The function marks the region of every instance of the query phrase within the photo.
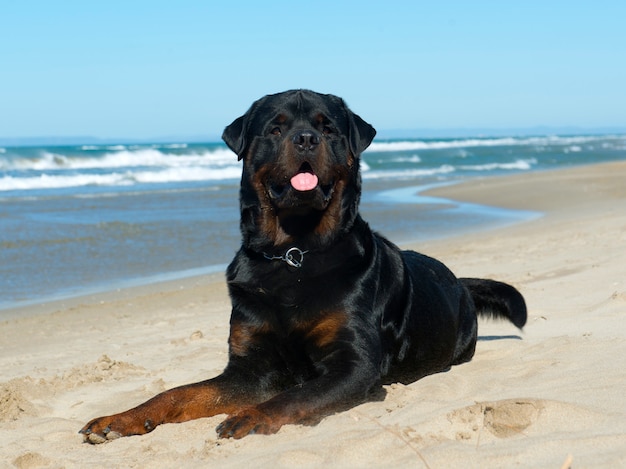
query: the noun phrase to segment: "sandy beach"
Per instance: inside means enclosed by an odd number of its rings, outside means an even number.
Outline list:
[[[443,260],[457,275],[493,278],[512,283],[526,296],[530,317],[523,332],[506,323],[480,322],[477,353],[471,362],[407,385],[388,385],[385,401],[368,403],[329,417],[316,426],[286,426],[273,436],[252,436],[239,440],[218,440],[214,430],[224,416],[161,426],[146,436],[125,438],[98,446],[86,445],[78,431],[92,417],[128,409],[166,389],[216,376],[226,364],[230,305],[221,275],[190,278],[8,311],[10,319],[0,323],[0,467],[28,468],[129,467],[410,467],[414,468],[475,467],[612,468],[626,465],[626,161],[473,181],[431,191],[430,195],[509,208],[541,211],[542,217],[509,227],[407,246]]]

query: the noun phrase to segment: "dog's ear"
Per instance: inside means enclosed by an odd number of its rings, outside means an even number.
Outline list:
[[[376,134],[376,130],[359,116],[346,108],[349,116],[349,142],[352,153],[357,156],[369,146]]]
[[[238,160],[242,160],[247,144],[246,137],[247,127],[246,123],[247,121],[247,113],[242,116],[234,120],[230,125],[226,127],[222,135],[222,138],[229,148],[238,155]]]

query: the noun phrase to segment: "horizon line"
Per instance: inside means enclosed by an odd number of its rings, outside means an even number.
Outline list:
[[[431,128],[397,129],[386,129],[378,130],[375,140],[383,139],[391,139],[395,140],[405,138],[413,139],[418,138],[463,138],[472,137],[483,138],[507,136],[511,137],[557,135],[593,135],[626,134],[626,126],[602,126],[596,127],[574,126],[556,126],[538,125],[536,126],[499,128],[481,127]],[[100,137],[83,135],[14,137],[0,137],[0,146],[59,145],[113,144],[168,143],[221,143],[221,135],[209,133],[205,135],[167,135],[155,137]]]

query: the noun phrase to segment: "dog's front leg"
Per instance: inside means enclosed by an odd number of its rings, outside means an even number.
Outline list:
[[[232,413],[246,406],[252,405],[267,397],[261,395],[258,388],[242,374],[230,373],[226,372],[217,377],[206,381],[174,388],[159,394],[135,408],[113,415],[100,417],[92,420],[83,427],[80,431],[84,436],[85,441],[96,444],[124,436],[145,434],[151,431],[157,426],[164,423],[178,423],[194,419],[211,416],[223,413]]]
[[[329,355],[329,359],[318,365],[318,369],[324,369],[323,375],[279,393],[269,400],[242,409],[228,417],[216,430],[221,438],[241,438],[249,434],[275,434],[284,424],[297,424],[316,423],[331,412],[343,410],[363,400],[371,389],[378,383],[380,378],[378,369],[370,357],[356,358],[353,353],[347,354],[337,352]]]

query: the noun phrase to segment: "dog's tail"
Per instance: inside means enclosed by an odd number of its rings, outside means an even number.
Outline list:
[[[499,319],[508,319],[516,326],[521,329],[525,324],[527,319],[527,310],[524,298],[518,290],[508,284],[492,280],[469,278],[461,278],[460,281],[469,291],[476,307],[477,315],[483,317]]]

